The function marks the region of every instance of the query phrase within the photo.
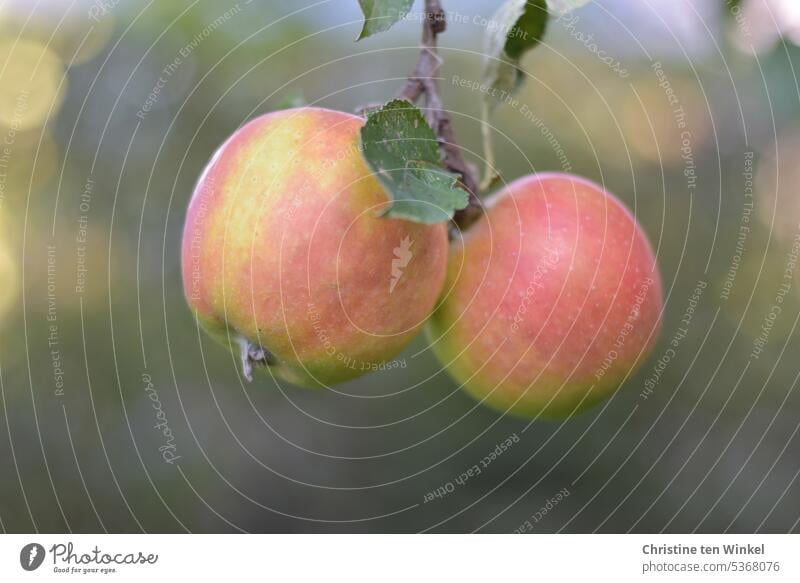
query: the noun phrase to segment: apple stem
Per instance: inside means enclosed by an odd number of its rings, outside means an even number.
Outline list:
[[[468,205],[463,209],[456,211],[453,220],[455,231],[464,229],[482,215],[483,207],[478,191],[478,184],[475,168],[464,160],[461,149],[456,140],[450,117],[443,105],[436,76],[442,61],[438,54],[437,36],[446,30],[446,14],[439,0],[425,0],[425,14],[423,20],[422,40],[419,60],[415,69],[400,92],[399,97],[415,104],[423,94],[426,100],[426,118],[437,136],[444,164],[449,170],[461,176],[461,183],[469,195]]]
[[[240,345],[240,350],[242,365],[242,371],[243,375],[248,382],[253,382],[253,371],[254,365],[269,366],[276,364],[276,359],[270,352],[261,346],[251,342],[243,336],[237,334],[236,341]]]

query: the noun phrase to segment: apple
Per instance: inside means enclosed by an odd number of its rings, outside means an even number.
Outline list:
[[[662,309],[661,282],[653,249],[633,216],[616,197],[586,179],[565,174],[549,173],[526,176],[512,183],[487,201],[485,214],[452,244],[444,294],[427,327],[434,351],[452,376],[476,399],[499,410],[528,417],[561,418],[585,410],[610,395],[647,358],[658,336]]]
[[[270,113],[253,120],[234,133],[215,154],[198,181],[187,212],[182,241],[182,272],[186,299],[201,325],[214,337],[241,354],[244,375],[249,381],[254,363],[267,366],[275,376],[300,386],[319,387],[348,380],[380,367],[399,353],[419,331],[435,306],[446,276],[448,245],[446,224],[429,225],[379,216],[389,202],[389,196],[362,159],[359,134],[364,119],[353,115],[312,106]]]

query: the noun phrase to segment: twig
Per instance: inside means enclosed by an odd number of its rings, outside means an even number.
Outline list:
[[[465,228],[480,216],[484,210],[478,194],[478,185],[475,169],[465,161],[460,148],[457,143],[449,115],[444,109],[436,78],[436,74],[441,63],[438,53],[437,42],[437,35],[446,30],[446,15],[439,0],[425,0],[425,14],[423,20],[422,45],[419,60],[414,71],[400,92],[398,96],[415,104],[424,93],[426,101],[426,118],[437,136],[444,164],[449,170],[460,175],[462,184],[469,194],[468,206],[456,212],[453,221],[458,229]]]

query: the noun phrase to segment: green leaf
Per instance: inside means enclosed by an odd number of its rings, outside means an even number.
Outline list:
[[[484,84],[494,90],[486,93],[487,99],[493,102],[501,102],[518,89],[523,79],[520,62],[525,53],[539,44],[546,31],[549,15],[560,16],[586,4],[592,0],[506,0],[497,11],[491,20],[494,26],[488,27],[485,39],[485,59],[483,75]]]
[[[491,19],[493,26],[488,29],[485,39],[485,58],[483,74],[483,83],[492,89],[485,93],[486,98],[494,102],[501,102],[518,88],[523,78],[519,63],[523,55],[538,44],[545,33],[548,16],[546,0],[506,0]]]
[[[359,0],[359,1],[365,20],[364,24],[357,41],[377,33],[386,31],[397,22],[405,17],[415,0]]]
[[[524,79],[524,75],[520,67],[521,60],[526,53],[538,45],[543,37],[547,28],[548,19],[551,15],[560,16],[586,4],[592,0],[506,0],[496,12],[491,20],[493,25],[487,29],[484,46],[485,56],[482,80],[482,85],[488,89],[484,93],[484,103],[482,109],[484,158],[486,162],[481,188],[486,189],[496,180],[497,174],[494,168],[494,157],[488,118],[493,108],[507,100],[521,85]]]
[[[466,192],[457,186],[458,177],[444,168],[441,162],[437,138],[418,108],[404,100],[393,100],[380,109],[370,113],[360,132],[364,158],[390,196],[391,203],[381,216],[429,224],[450,220],[456,210],[467,207],[468,197]]]

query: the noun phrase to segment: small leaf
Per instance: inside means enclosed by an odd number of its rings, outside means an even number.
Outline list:
[[[442,167],[437,138],[418,108],[404,100],[393,100],[377,111],[370,113],[361,133],[364,158],[390,196],[391,203],[381,216],[431,224],[449,220],[457,209],[466,208],[468,200],[467,193],[456,185],[458,177]]]
[[[365,20],[364,24],[357,41],[377,33],[386,31],[397,22],[405,17],[415,0],[359,0],[359,1]]]
[[[484,46],[485,58],[482,79],[483,85],[489,89],[484,92],[484,104],[482,111],[484,156],[486,163],[481,188],[485,189],[495,180],[497,173],[493,167],[494,157],[490,132],[488,128],[489,115],[495,106],[507,100],[520,86],[525,78],[520,66],[520,62],[525,53],[539,44],[546,31],[549,15],[560,16],[588,3],[591,0],[506,0],[495,13],[491,21],[494,25],[487,29]]]
[[[486,93],[487,98],[500,103],[518,88],[522,80],[522,73],[519,68],[519,62],[523,55],[539,43],[546,29],[548,14],[546,0],[507,0],[492,17],[493,26],[489,29],[485,38],[485,59],[483,75],[483,82],[493,90]]]
[[[518,88],[524,78],[520,69],[520,61],[525,53],[539,44],[546,30],[549,15],[560,16],[586,4],[591,0],[506,0],[497,11],[491,20],[493,26],[488,29],[485,39],[485,58],[483,80],[486,85],[497,90],[486,93],[488,97],[501,102]]]

